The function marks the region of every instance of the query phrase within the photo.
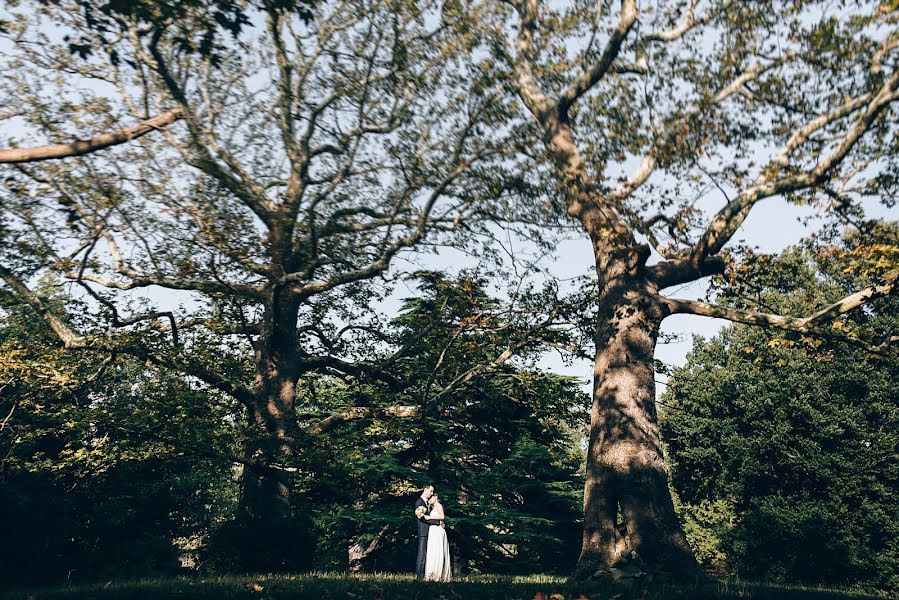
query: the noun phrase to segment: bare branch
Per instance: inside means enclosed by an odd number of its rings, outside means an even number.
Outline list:
[[[0,149],[0,164],[10,164],[27,163],[85,155],[111,146],[123,144],[164,127],[183,118],[184,114],[181,108],[174,108],[135,125],[115,131],[97,135],[85,140],[77,140],[64,144],[51,145],[29,148],[22,148]]]
[[[82,259],[76,279],[77,283],[83,287],[91,297],[110,310],[112,317],[111,325],[116,328],[122,328],[146,320],[154,320],[163,317],[169,319],[173,341],[173,345],[176,349],[180,344],[178,334],[178,330],[174,314],[170,311],[154,311],[134,316],[124,319],[120,318],[118,310],[114,303],[103,297],[92,289],[83,279],[83,275],[91,252],[99,237],[94,235],[93,241],[87,249]]]
[[[219,149],[216,155],[227,164],[227,169],[216,160],[210,147],[205,143],[201,128],[189,105],[186,95],[168,69],[158,45],[163,31],[159,29],[154,32],[149,48],[152,58],[147,61],[159,75],[169,93],[180,106],[190,133],[192,145],[198,156],[185,156],[188,163],[204,172],[218,181],[245,204],[262,222],[271,227],[274,214],[276,210],[262,188],[257,185],[245,172],[233,157]]]
[[[183,330],[191,329],[199,326],[203,326],[219,335],[235,335],[258,334],[262,333],[263,328],[261,322],[247,323],[224,323],[212,318],[198,317],[200,318],[187,319],[177,323],[178,329]]]
[[[127,290],[151,286],[156,286],[180,290],[192,290],[207,293],[238,293],[242,296],[257,300],[264,297],[266,286],[259,285],[228,283],[206,280],[143,274],[123,266],[118,272],[130,279],[126,282],[107,278],[91,273],[83,273],[80,278],[112,289]],[[76,272],[67,272],[66,276],[76,280],[79,276]]]
[[[691,252],[693,260],[701,260],[708,255],[718,253],[745,220],[754,205],[765,198],[809,188],[819,185],[828,179],[864,134],[868,132],[879,115],[893,102],[899,99],[899,70],[890,77],[876,94],[865,94],[850,100],[831,111],[814,119],[792,135],[775,158],[756,180],[751,187],[729,202],[716,214]],[[790,155],[809,138],[811,134],[827,125],[851,115],[860,109],[864,110],[855,123],[829,155],[822,158],[813,169],[777,178],[784,170],[788,170]]]
[[[710,10],[701,17],[696,18],[696,10],[699,0],[690,0],[689,4],[680,25],[672,29],[663,31],[653,32],[641,37],[640,44],[644,45],[648,43],[659,42],[667,43],[680,39],[690,31],[708,22],[714,15],[722,13],[728,10],[737,0],[726,2],[715,10]]]
[[[30,290],[24,282],[12,271],[0,264],[0,276],[20,298],[28,304],[40,315],[50,328],[63,342],[66,348],[80,348],[85,346],[86,342],[85,338],[74,331],[60,318],[52,311],[45,300]]]
[[[796,317],[760,312],[717,305],[694,300],[664,298],[664,301],[672,314],[692,314],[724,319],[745,324],[776,328],[804,333],[810,333],[835,318],[867,303],[874,299],[896,293],[899,289],[899,270],[894,270],[885,276],[883,280],[847,296],[807,317]]]
[[[539,0],[520,0],[515,4],[519,17],[517,52],[514,68],[518,92],[527,107],[538,120],[542,122],[546,115],[552,109],[553,104],[539,86],[534,71],[533,64],[538,54],[533,40],[537,30],[537,18],[539,6]]]
[[[598,83],[609,70],[616,58],[626,37],[637,20],[638,14],[636,0],[621,0],[621,8],[618,25],[612,33],[598,61],[589,68],[584,70],[566,89],[562,94],[559,100],[559,109],[562,114],[581,96]]]
[[[487,363],[477,364],[458,376],[443,388],[435,395],[428,399],[427,403],[435,403],[476,377],[496,371],[519,351],[538,342],[530,333],[539,333],[545,330],[555,321],[561,308],[560,304],[556,305],[540,323],[536,324],[525,337],[516,343],[511,344],[491,361]]]
[[[709,108],[708,104],[697,103],[669,123],[658,135],[653,145],[642,159],[636,171],[624,182],[606,197],[613,203],[619,203],[628,197],[642,185],[652,175],[658,164],[659,157],[675,143],[680,132],[689,125],[690,120]],[[712,106],[720,104],[729,97],[739,92],[746,84],[772,69],[791,59],[793,55],[788,55],[783,58],[764,65],[759,64],[747,69],[715,95],[709,102]]]
[[[402,250],[413,246],[425,238],[428,231],[429,220],[435,204],[449,186],[470,168],[467,161],[456,166],[447,176],[431,193],[412,231],[384,247],[377,258],[367,266],[334,275],[330,278],[293,286],[293,291],[302,297],[308,297],[353,282],[368,279],[387,270],[393,257]],[[302,272],[288,274],[284,278],[286,282],[299,282],[303,276]]]
[[[129,344],[122,346],[117,345],[116,336],[83,336],[78,334],[53,312],[44,299],[32,292],[18,276],[5,266],[0,265],[0,276],[13,290],[17,295],[34,309],[63,343],[65,348],[72,349],[112,351],[137,357],[153,364],[196,377],[210,386],[232,397],[249,407],[252,403],[252,392],[241,384],[231,381],[222,375],[195,362],[183,365],[169,358],[160,355],[144,347]]]
[[[647,268],[656,282],[660,290],[666,288],[724,272],[726,266],[723,257],[717,256],[712,256],[700,261],[695,261],[689,258],[677,258],[663,261]]]

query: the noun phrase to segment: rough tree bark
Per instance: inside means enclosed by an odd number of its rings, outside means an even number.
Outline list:
[[[676,514],[668,486],[668,478],[659,431],[656,407],[654,353],[662,320],[670,313],[659,292],[654,274],[646,265],[651,248],[637,242],[614,208],[610,207],[586,174],[564,117],[548,120],[547,143],[554,152],[559,173],[567,184],[569,214],[578,219],[591,241],[594,255],[598,289],[594,344],[594,380],[585,478],[584,527],[581,552],[574,574],[578,580],[611,573],[611,568],[634,550],[647,567],[657,575],[690,579],[704,575],[693,555]],[[628,544],[621,544],[622,530]]]
[[[656,410],[654,355],[660,325],[665,314],[654,283],[644,272],[645,255],[639,250],[632,253],[625,265],[610,265],[618,274],[607,281],[599,299],[599,317],[596,325],[593,398],[586,469],[582,550],[574,575],[582,580],[600,572],[609,572],[614,564],[633,550],[652,568],[675,573],[699,575],[699,569],[676,515],[668,487],[668,474],[663,455]],[[623,530],[629,544],[621,545],[619,529]]]
[[[291,501],[290,471],[278,467],[290,464],[297,436],[297,420],[295,404],[296,387],[300,374],[296,329],[299,301],[288,289],[272,293],[272,299],[264,308],[262,333],[254,342],[256,375],[252,386],[253,398],[247,409],[248,431],[245,448],[247,463],[242,474],[238,513],[241,518],[278,520],[290,517]]]
[[[112,146],[124,144],[167,126],[181,119],[183,114],[180,108],[169,110],[129,127],[114,131],[96,135],[84,140],[79,139],[68,143],[28,148],[14,148],[0,149],[0,164],[32,163],[41,161],[81,156],[95,152]]]

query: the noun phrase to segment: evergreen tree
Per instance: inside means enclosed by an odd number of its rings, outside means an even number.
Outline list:
[[[583,455],[579,445],[587,399],[575,379],[541,372],[532,364],[541,349],[536,343],[515,360],[475,376],[447,393],[452,383],[478,365],[488,364],[516,337],[526,333],[508,319],[506,309],[485,293],[485,282],[467,275],[454,280],[435,273],[419,274],[421,297],[407,299],[402,314],[394,320],[392,373],[403,386],[396,391],[357,379],[318,378],[301,383],[302,396],[309,407],[330,403],[333,413],[355,406],[382,406],[382,417],[341,422],[330,437],[316,436],[319,459],[329,467],[318,471],[303,484],[318,513],[327,551],[326,566],[345,567],[348,547],[357,542],[365,551],[377,540],[362,562],[369,569],[409,571],[414,559],[415,524],[411,508],[424,483],[434,483],[446,508],[451,552],[458,565],[474,572],[563,572],[576,557]],[[391,417],[390,406],[417,406],[414,418]]]
[[[776,332],[739,325],[726,328],[711,340],[696,338],[685,367],[674,370],[663,400],[662,430],[672,463],[672,481],[691,542],[705,562],[724,564],[747,578],[832,585],[861,585],[895,592],[899,587],[899,397],[895,383],[899,374],[899,360],[893,352],[879,356],[851,343],[853,335],[892,337],[899,331],[899,297],[879,297],[869,308],[833,324],[842,339]],[[792,313],[801,312],[840,296],[853,285],[863,283],[896,264],[899,226],[873,222],[851,232],[836,246],[816,242],[792,249],[779,258],[758,257],[754,279],[763,285],[721,297],[731,304],[759,304]]]

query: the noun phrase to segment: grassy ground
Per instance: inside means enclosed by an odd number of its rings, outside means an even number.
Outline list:
[[[793,587],[774,587],[724,580],[702,586],[678,586],[659,584],[615,584],[608,582],[585,584],[567,584],[563,578],[537,576],[519,577],[472,576],[444,584],[418,582],[412,576],[375,574],[362,576],[323,573],[292,576],[220,577],[187,577],[116,581],[90,585],[21,588],[0,593],[0,600],[15,599],[94,598],[102,599],[117,598],[139,599],[144,598],[290,598],[370,600],[580,600],[761,599],[841,600],[884,597],[839,591]]]

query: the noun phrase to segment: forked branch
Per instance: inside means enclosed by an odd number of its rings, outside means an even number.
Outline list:
[[[887,296],[899,292],[899,268],[886,275],[881,281],[849,295],[806,317],[797,317],[767,313],[729,307],[693,300],[665,298],[664,301],[672,314],[692,314],[724,319],[735,322],[759,326],[776,328],[803,333],[811,333],[837,317],[861,306],[876,298]],[[885,346],[874,347],[865,345],[868,350],[880,354],[885,350]]]
[[[782,194],[808,189],[820,185],[828,180],[863,136],[872,128],[876,120],[892,103],[899,99],[899,70],[887,79],[877,92],[861,95],[810,121],[791,136],[768,166],[744,192],[729,202],[716,214],[691,252],[691,258],[696,262],[720,251],[744,222],[752,208],[761,200]],[[805,143],[813,133],[839,120],[846,118],[860,111],[861,113],[833,150],[819,160],[813,168],[797,172],[790,168],[789,159],[793,152]]]

